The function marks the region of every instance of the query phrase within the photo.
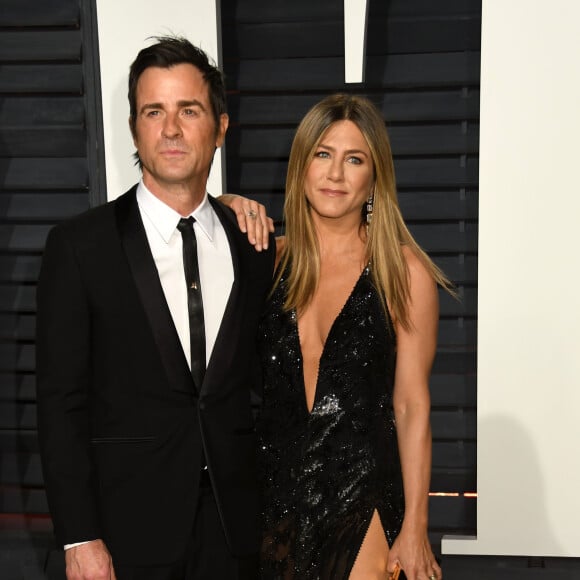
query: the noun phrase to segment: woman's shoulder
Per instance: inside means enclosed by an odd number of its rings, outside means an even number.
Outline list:
[[[401,249],[406,265],[408,273],[411,292],[413,293],[413,290],[421,292],[433,292],[436,288],[436,283],[431,270],[425,263],[421,256],[416,253],[412,247],[407,244],[402,244]]]

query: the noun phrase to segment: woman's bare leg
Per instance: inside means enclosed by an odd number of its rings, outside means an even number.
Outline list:
[[[375,510],[372,517],[366,534],[349,577],[349,580],[385,580],[388,578],[387,567],[387,562],[389,551],[389,547],[386,538],[377,510]]]

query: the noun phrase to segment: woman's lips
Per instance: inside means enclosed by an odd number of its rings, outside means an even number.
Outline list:
[[[319,190],[323,195],[326,195],[332,197],[344,196],[347,193],[343,190],[341,190],[326,188],[324,188]]]

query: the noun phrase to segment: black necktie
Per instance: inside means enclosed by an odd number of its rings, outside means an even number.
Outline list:
[[[196,386],[200,391],[206,367],[206,356],[205,339],[204,318],[202,296],[199,272],[196,237],[193,229],[194,217],[180,219],[177,228],[181,233],[183,244],[183,257],[185,276],[187,287],[190,339],[191,372]]]

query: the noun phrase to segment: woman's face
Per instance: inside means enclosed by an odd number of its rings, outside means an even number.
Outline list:
[[[310,204],[315,219],[332,220],[343,220],[347,224],[360,225],[362,207],[368,198],[374,185],[374,169],[370,150],[362,133],[352,121],[344,120],[333,123],[325,132],[306,172],[304,186],[306,196]]]

